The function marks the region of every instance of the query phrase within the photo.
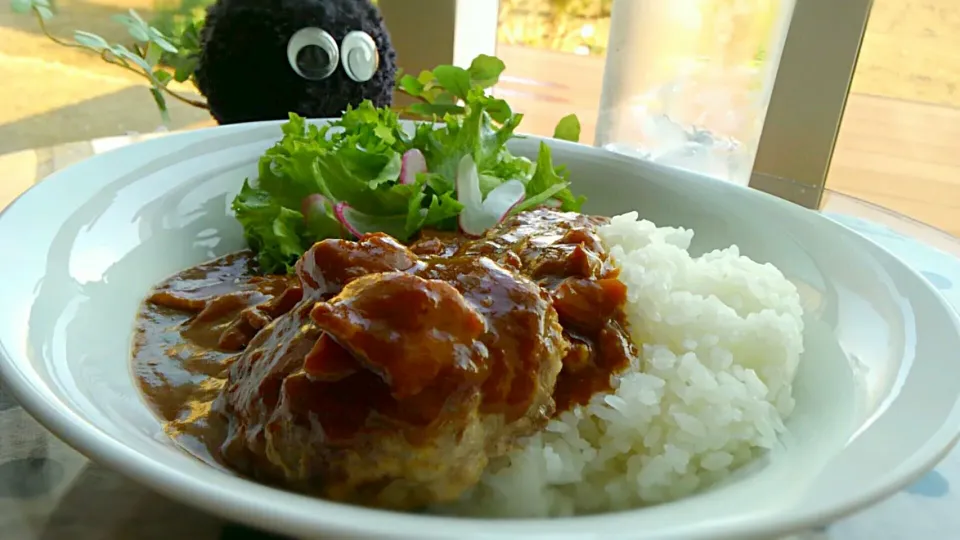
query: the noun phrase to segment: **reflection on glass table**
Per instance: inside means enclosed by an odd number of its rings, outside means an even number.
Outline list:
[[[270,538],[169,500],[91,462],[52,436],[31,418],[0,387],[0,525],[5,540],[30,540],[68,538],[75,540],[146,538],[186,538],[207,539]],[[828,539],[872,540],[878,538],[947,538],[960,536],[960,519],[954,510],[958,501],[950,490],[951,481],[960,482],[960,451],[956,451],[917,483],[875,507],[821,529],[793,537],[801,540]],[[901,257],[937,287],[956,306],[960,306],[960,240],[884,209],[847,196],[830,193],[822,211],[830,217],[850,227]],[[42,178],[77,161],[144,138],[162,136],[156,135],[103,139],[0,156],[0,170],[6,171],[6,181],[0,188],[0,208]]]

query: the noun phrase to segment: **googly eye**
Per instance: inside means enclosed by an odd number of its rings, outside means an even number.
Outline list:
[[[362,83],[370,80],[376,72],[379,66],[379,54],[375,41],[367,33],[360,31],[351,31],[342,40],[340,48],[343,59],[343,69],[350,79]]]
[[[336,41],[330,34],[319,28],[307,27],[301,29],[291,36],[287,48],[288,61],[292,69],[300,76],[309,80],[321,80],[330,76],[338,67],[340,55]]]

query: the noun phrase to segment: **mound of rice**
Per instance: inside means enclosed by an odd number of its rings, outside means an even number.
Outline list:
[[[612,394],[596,395],[588,405],[559,415],[542,433],[526,441],[524,448],[490,464],[480,484],[444,513],[493,517],[536,517],[561,516],[617,510],[676,499],[713,484],[775,445],[794,406],[791,384],[803,349],[801,304],[797,289],[773,265],[757,263],[741,255],[736,246],[692,258],[688,252],[694,231],[674,228],[658,228],[633,212],[613,218],[600,232],[628,288],[627,314],[631,335],[643,352],[627,372],[615,378]]]

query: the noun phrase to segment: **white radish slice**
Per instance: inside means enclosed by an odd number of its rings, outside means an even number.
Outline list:
[[[405,229],[406,215],[386,216],[375,216],[361,212],[351,207],[345,202],[340,202],[334,206],[334,212],[341,225],[352,235],[358,239],[367,233],[382,232],[396,239],[405,239]]]
[[[525,185],[518,180],[509,180],[501,184],[488,193],[484,200],[479,185],[479,175],[476,165],[471,156],[467,155],[462,158],[458,167],[456,183],[458,201],[464,206],[459,216],[459,224],[462,231],[466,234],[473,236],[481,236],[489,229],[500,223],[516,205],[523,201],[525,196]]]
[[[334,212],[338,220],[345,229],[352,235],[359,239],[362,235],[351,223],[347,216],[347,212],[351,209],[348,204],[344,202],[339,202],[334,207]]]
[[[309,229],[315,224],[331,219],[330,212],[332,205],[326,197],[320,194],[312,194],[305,197],[301,203],[301,212],[303,216],[303,223]]]
[[[401,169],[399,179],[399,184],[411,184],[415,183],[418,174],[427,172],[427,166],[425,157],[421,151],[417,149],[410,149],[404,153],[401,159]]]
[[[311,194],[303,199],[301,205],[301,212],[307,222],[313,214],[317,213],[326,214],[328,206],[328,202],[327,198],[320,194]]]
[[[478,207],[482,205],[482,195],[479,184],[479,173],[473,158],[468,154],[463,157],[459,162],[456,181],[457,200],[466,207],[470,207],[474,206]]]

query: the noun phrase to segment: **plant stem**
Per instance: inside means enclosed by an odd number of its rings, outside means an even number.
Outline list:
[[[170,90],[166,85],[161,84],[155,80],[153,76],[131,66],[113,56],[109,50],[102,50],[100,56],[106,62],[112,64],[142,76],[154,85],[165,91],[170,96],[186,104],[199,108],[208,109],[208,105],[205,102],[188,98]]]
[[[152,85],[159,88],[175,99],[191,106],[203,109],[209,109],[208,105],[205,101],[196,100],[183,96],[170,89],[165,85],[160,83],[150,74],[132,67],[125,62],[116,60],[109,50],[104,49],[100,53],[100,57],[106,62],[125,69],[146,78]],[[46,26],[43,18],[35,8],[34,13],[43,34],[53,42],[64,47],[75,48],[87,50],[91,49],[79,44],[63,40],[51,34]]]
[[[54,36],[48,31],[43,17],[38,10],[34,8],[34,14],[38,22],[40,28],[44,35],[54,42],[65,47],[85,49],[82,45],[65,41]]]
[[[209,110],[208,104],[204,101],[199,100],[195,100],[179,94],[171,90],[165,85],[159,85],[161,89],[165,91],[168,95],[181,102],[194,107],[202,109]]]

